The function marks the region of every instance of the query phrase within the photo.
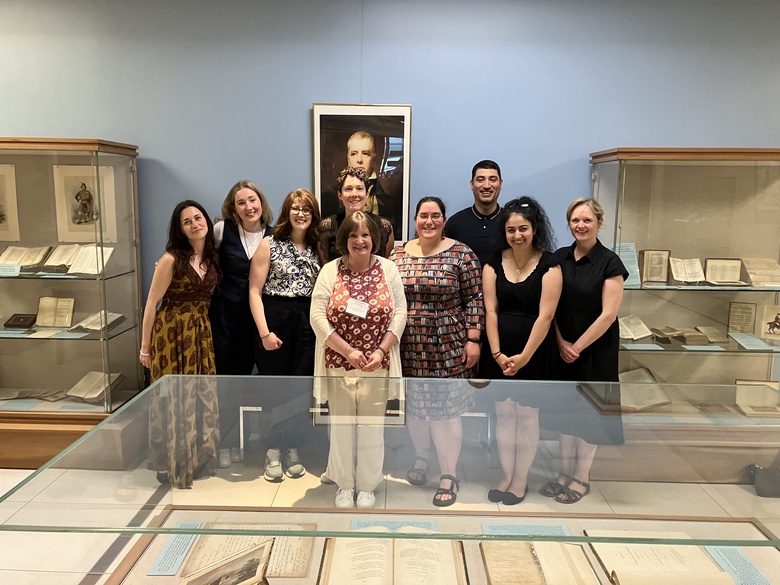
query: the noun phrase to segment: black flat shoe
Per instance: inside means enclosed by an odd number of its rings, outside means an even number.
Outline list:
[[[527,485],[523,496],[520,497],[509,491],[505,492],[502,501],[503,505],[515,505],[523,502],[529,491],[529,487]]]
[[[163,484],[170,483],[169,474],[165,472],[159,472],[159,470],[156,474],[156,478],[159,483]]]
[[[500,490],[496,489],[492,489],[488,491],[487,497],[489,501],[494,503],[498,503],[502,502],[507,492]]]

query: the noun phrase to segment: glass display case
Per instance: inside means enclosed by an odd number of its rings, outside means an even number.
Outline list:
[[[752,450],[747,461],[770,467],[780,447],[779,418],[746,414],[754,386],[742,397],[734,384],[707,388],[710,401],[703,405],[696,385],[658,385],[653,399],[628,385],[366,378],[365,391],[380,398],[398,396],[386,404],[385,416],[339,417],[321,399],[317,385],[338,383],[339,379],[165,376],[0,499],[0,566],[0,581],[57,583],[162,584],[261,583],[299,585],[362,583],[553,583],[557,584],[660,583],[780,583],[780,512],[774,500],[757,497],[741,462],[731,455],[736,446]],[[492,402],[504,396],[523,404],[539,397],[543,430],[550,415],[577,418],[624,433],[625,444],[599,445],[590,476],[590,493],[575,505],[562,504],[538,491],[562,469],[556,436],[544,431],[528,476],[529,493],[520,505],[490,502],[487,493],[501,482],[502,470],[491,447]],[[149,448],[160,436],[149,432],[150,416],[163,402],[168,412],[188,412],[194,396],[204,392],[218,393],[220,448],[233,452],[227,466],[195,479],[190,489],[179,489],[157,479]],[[407,473],[415,458],[409,431],[419,393],[443,401],[467,396],[472,407],[456,419],[463,432],[456,473],[461,486],[451,507],[437,508],[431,503],[441,473],[436,449],[430,449],[425,481],[411,486]],[[341,428],[372,431],[379,439],[358,448],[357,463],[382,464],[374,508],[335,508],[336,486],[326,482]],[[293,430],[299,435],[298,455],[307,472],[270,482],[263,476],[267,453]],[[626,465],[642,473],[630,481],[621,476]],[[173,449],[169,456],[181,462],[186,451]],[[196,428],[199,436],[215,429]],[[758,445],[753,429],[763,434]],[[649,427],[666,432],[649,434]]]
[[[592,153],[592,194],[605,208],[605,222],[600,234],[603,243],[619,253],[630,272],[620,312],[621,330],[621,379],[675,383],[728,384],[737,381],[777,381],[780,374],[780,209],[780,149],[619,148]]]
[[[136,357],[139,344],[139,285],[136,166],[137,146],[100,140],[72,139],[0,138],[0,365],[0,434],[5,445],[10,441],[30,442],[42,448],[35,465],[39,465],[143,388],[142,370]],[[38,440],[47,435],[54,439],[55,445],[43,448]],[[4,452],[3,466],[15,465],[5,454],[16,450],[12,446]]]

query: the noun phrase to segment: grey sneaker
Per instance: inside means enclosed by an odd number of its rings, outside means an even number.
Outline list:
[[[231,466],[232,462],[229,449],[219,449],[218,454],[218,468],[227,468]]]
[[[264,478],[270,482],[281,482],[284,478],[281,460],[281,453],[280,449],[269,449],[267,452],[264,471]]]
[[[301,464],[297,448],[288,448],[285,450],[284,461],[284,473],[291,478],[298,478],[303,476],[306,472],[305,467]]]
[[[338,489],[335,499],[335,508],[354,508],[354,489]]]

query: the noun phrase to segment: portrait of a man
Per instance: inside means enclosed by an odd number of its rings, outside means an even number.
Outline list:
[[[315,194],[320,202],[322,217],[337,214],[340,205],[337,195],[337,178],[342,169],[351,167],[363,169],[369,177],[365,210],[390,220],[397,240],[405,239],[408,235],[409,164],[410,106],[346,106],[322,104],[314,104],[315,143]]]

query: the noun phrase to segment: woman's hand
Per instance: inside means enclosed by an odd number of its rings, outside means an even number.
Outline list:
[[[350,346],[345,357],[349,363],[353,368],[362,370],[368,362],[368,361],[361,351],[351,347]]]
[[[572,363],[580,357],[580,353],[574,349],[574,344],[571,343],[562,339],[558,340],[559,353],[564,362],[568,363]]]
[[[502,368],[503,374],[507,376],[513,376],[523,367],[528,363],[528,359],[521,354],[518,354],[505,359],[503,363],[499,363]]]
[[[478,362],[480,357],[480,344],[469,341],[466,341],[463,357],[463,361],[465,362],[467,368],[471,368],[475,366]]]
[[[385,354],[382,350],[378,348],[371,353],[367,362],[363,367],[362,370],[366,372],[371,372],[375,370],[380,367],[384,358]]]
[[[270,332],[268,335],[261,339],[262,344],[264,349],[268,351],[273,351],[278,349],[282,346],[283,342],[278,338],[274,332]]]
[[[139,360],[142,365],[147,368],[151,370],[152,364],[151,357],[151,353],[150,349],[146,349],[146,350],[142,347],[139,353]]]

